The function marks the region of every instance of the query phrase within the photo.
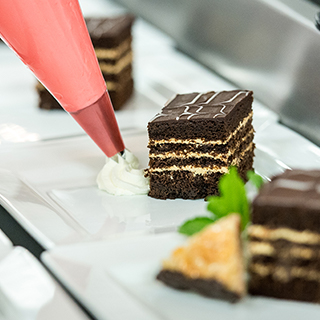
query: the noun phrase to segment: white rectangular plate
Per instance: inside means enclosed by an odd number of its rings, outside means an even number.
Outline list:
[[[146,195],[132,196],[113,196],[98,189],[95,180],[106,159],[98,148],[87,136],[69,139],[65,139],[21,145],[8,151],[0,149],[0,202],[43,247],[48,248],[59,245],[140,233],[155,233],[173,231],[186,219],[207,214],[204,200],[160,200],[151,198]],[[276,123],[266,122],[257,129],[255,140],[257,145],[254,168],[266,179],[288,168],[320,168],[320,153],[319,148],[292,131]],[[142,168],[146,167],[148,162],[147,133],[135,131],[124,135],[125,145],[139,158]]]
[[[192,320],[196,319],[207,320],[217,319],[222,320],[257,320],[304,319],[315,320],[320,318],[320,306],[316,304],[304,303],[259,297],[247,297],[238,303],[234,304],[201,296],[191,292],[181,291],[170,288],[159,282],[155,278],[161,267],[161,261],[169,255],[173,249],[184,242],[185,238],[177,233],[168,233],[156,235],[148,235],[84,244],[57,247],[43,254],[41,258],[49,268],[98,319],[118,320],[127,319],[152,320],[156,319],[179,320]]]
[[[36,320],[65,319],[84,320],[89,318],[51,276],[43,266],[32,254],[22,247],[13,247],[11,242],[4,233],[0,229],[0,319],[22,319]]]

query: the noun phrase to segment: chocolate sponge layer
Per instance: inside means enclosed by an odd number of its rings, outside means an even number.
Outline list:
[[[241,298],[238,294],[227,289],[219,282],[214,280],[198,279],[192,279],[185,277],[182,273],[178,272],[174,272],[167,270],[163,270],[158,274],[157,279],[174,288],[182,290],[191,290],[199,293],[206,296],[224,300],[231,302],[236,302]]]
[[[149,173],[150,181],[150,187],[149,196],[160,199],[173,199],[177,198],[188,199],[196,199],[205,198],[210,195],[215,195],[219,194],[218,185],[219,180],[223,174],[218,172],[212,173],[208,173],[204,175],[198,175],[186,170],[178,170],[176,171],[169,171]],[[239,174],[243,180],[246,180],[246,172],[252,168],[253,160],[253,152],[251,150],[241,162],[238,167]]]

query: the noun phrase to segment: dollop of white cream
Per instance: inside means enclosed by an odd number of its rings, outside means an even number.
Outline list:
[[[144,176],[144,170],[139,168],[139,160],[131,152],[126,149],[124,156],[117,154],[111,158],[107,158],[106,163],[100,172],[97,177],[97,183],[99,188],[111,194],[116,195],[132,195],[147,194],[149,190],[149,179]]]

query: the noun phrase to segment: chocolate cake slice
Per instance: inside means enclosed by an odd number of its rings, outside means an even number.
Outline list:
[[[162,269],[158,275],[157,279],[174,288],[184,290],[192,290],[204,295],[233,302],[238,300],[245,295],[246,291],[244,269],[240,237],[240,218],[238,214],[232,214],[207,227],[198,233],[192,236],[184,247],[177,248],[168,259],[163,261],[163,265]]]
[[[107,87],[114,109],[116,110],[120,109],[133,93],[134,83],[132,73],[132,61],[133,57],[132,48],[132,35],[131,33],[134,17],[130,15],[124,15],[122,16],[107,18],[85,18],[87,26],[92,41],[102,74],[106,82]],[[62,109],[60,105],[46,89],[42,84],[38,83],[36,89],[39,95],[39,107],[43,109]]]
[[[233,90],[233,91],[181,94],[176,95],[148,124],[149,144],[149,167],[145,174],[150,177],[150,189],[149,196],[161,199],[172,198],[196,199],[218,194],[218,182],[221,176],[226,173],[231,165],[236,166],[241,177],[245,179],[247,171],[252,169],[254,152],[252,117],[252,107],[253,95],[252,91],[242,90]]]
[[[315,302],[320,303],[320,170],[296,170],[288,170],[272,179],[270,183],[264,185],[252,204],[252,224],[249,228],[249,252],[251,257],[249,267],[250,278],[249,287],[250,293],[257,295],[262,295],[285,299]]]

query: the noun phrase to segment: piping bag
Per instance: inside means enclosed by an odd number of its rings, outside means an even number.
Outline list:
[[[78,123],[108,157],[112,157],[118,153],[122,153],[125,148],[106,87],[82,13],[78,0],[1,0],[0,5],[0,36],[3,40],[31,70],[38,79],[51,93],[61,105]]]

